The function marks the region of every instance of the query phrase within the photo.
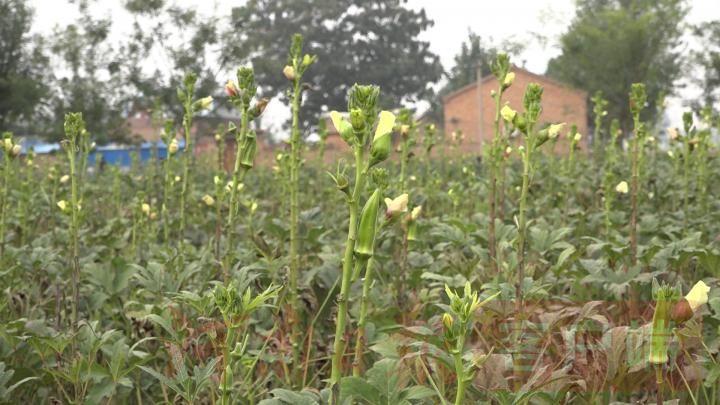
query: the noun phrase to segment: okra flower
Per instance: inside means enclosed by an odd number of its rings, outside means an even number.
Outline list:
[[[369,164],[370,167],[387,159],[391,149],[391,133],[395,123],[395,115],[388,111],[381,111],[380,113],[379,122],[376,128],[370,151],[371,156]]]
[[[236,83],[232,79],[228,80],[225,86],[225,90],[227,95],[232,98],[237,96],[239,94],[239,90]]]
[[[172,155],[178,152],[179,148],[179,145],[176,139],[173,139],[168,146],[168,152],[171,156]]]
[[[564,123],[555,124],[551,124],[548,128],[548,135],[549,139],[553,139],[557,138],[558,135],[560,130],[567,124],[563,122]]]
[[[515,73],[514,72],[511,72],[507,73],[503,81],[503,87],[506,88],[511,86],[514,81],[515,77]]]
[[[68,208],[68,204],[67,201],[63,200],[61,200],[56,203],[62,212],[66,212]]]
[[[407,208],[409,197],[407,193],[404,193],[394,199],[387,198],[386,197],[384,201],[387,207],[386,214],[388,218],[394,217],[396,214],[407,212]]]
[[[673,320],[678,323],[683,323],[692,317],[702,305],[706,304],[708,300],[708,292],[710,291],[710,287],[706,285],[703,281],[698,281],[684,298],[682,299],[673,307],[671,315]]]
[[[616,192],[624,194],[627,194],[628,192],[628,183],[625,181],[620,181],[615,188]]]
[[[286,65],[283,70],[283,73],[286,78],[291,81],[295,80],[296,77],[295,70],[292,66],[288,65]]]
[[[517,114],[517,112],[507,105],[503,106],[500,112],[502,117],[506,122],[511,123],[513,122]]]
[[[337,111],[331,111],[330,114],[331,121],[341,137],[344,140],[349,144],[351,144],[353,133],[353,128],[351,124],[342,117],[342,114]]]
[[[422,206],[420,205],[421,206],[416,206],[411,212],[410,219],[414,221],[415,220],[418,218],[422,211]]]
[[[582,135],[580,133],[576,133],[573,139],[575,143],[580,142],[581,138],[582,140]]]
[[[59,181],[62,184],[69,182],[70,176],[66,174],[61,177]]]
[[[213,101],[213,97],[211,96],[207,96],[196,101],[195,104],[195,111],[200,111],[209,109],[211,106]]]
[[[207,194],[202,197],[202,201],[209,207],[214,205],[215,201],[213,197]]]

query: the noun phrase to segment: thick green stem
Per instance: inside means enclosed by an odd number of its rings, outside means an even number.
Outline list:
[[[639,119],[635,118],[635,132],[632,147],[632,161],[631,190],[631,209],[630,232],[630,264],[634,267],[637,262],[637,226],[638,204],[639,185],[640,145],[640,127]]]
[[[466,377],[464,371],[464,366],[462,358],[464,349],[465,339],[465,333],[462,333],[458,338],[457,346],[453,355],[456,376],[458,380],[457,383],[457,388],[455,400],[455,405],[460,405],[464,402],[465,393]]]
[[[163,236],[166,247],[169,247],[170,232],[169,217],[169,211],[168,207],[170,199],[171,185],[171,162],[172,156],[168,149],[168,153],[164,165],[164,172],[165,172],[163,196],[163,202],[161,207],[163,223]]]
[[[300,324],[298,316],[298,276],[300,267],[299,244],[298,230],[299,224],[299,173],[301,145],[299,125],[299,114],[301,91],[299,78],[294,81],[292,102],[291,106],[292,112],[291,154],[290,161],[290,263],[288,275],[289,286],[288,299],[288,317],[291,329],[290,340],[292,348],[293,381],[297,381],[299,377],[300,341]]]
[[[495,96],[494,138],[491,145],[490,158],[489,201],[488,251],[490,259],[490,267],[493,275],[497,274],[497,264],[495,219],[496,221],[497,188],[498,168],[500,133],[500,111],[502,88],[500,88]]]
[[[231,249],[233,249],[233,240],[235,220],[238,206],[238,185],[242,182],[247,171],[246,167],[241,165],[241,146],[247,133],[249,123],[248,112],[248,106],[243,104],[240,108],[241,112],[241,126],[236,136],[236,152],[230,194],[229,207],[226,233],[227,237],[227,244],[225,262],[223,271],[226,283],[229,279],[230,255]]]
[[[68,154],[70,163],[71,191],[71,217],[70,232],[71,254],[72,276],[71,278],[73,297],[72,318],[73,330],[77,331],[78,319],[79,293],[79,280],[80,276],[79,255],[78,229],[79,225],[78,175],[76,165],[76,145],[74,141],[70,142],[70,150]]]
[[[359,376],[362,374],[363,362],[363,355],[365,344],[367,313],[369,298],[369,292],[373,282],[374,260],[372,257],[368,260],[363,285],[358,324],[355,351],[353,365],[353,376]]]
[[[0,209],[0,257],[4,256],[6,236],[5,237],[6,216],[6,212],[8,208],[10,175],[11,169],[11,160],[7,152],[4,157],[3,184],[3,191]]]
[[[179,251],[181,263],[179,267],[181,271],[184,265],[184,249],[186,221],[186,215],[185,211],[188,191],[189,189],[189,182],[190,168],[192,161],[192,137],[190,132],[192,123],[192,100],[190,99],[187,103],[183,120],[185,135],[185,148],[183,158],[183,170],[179,212],[180,219],[179,236]]]
[[[353,252],[356,239],[358,214],[359,208],[359,199],[364,189],[366,171],[364,165],[364,152],[363,145],[355,145],[355,183],[353,192],[348,201],[350,220],[343,261],[342,272],[341,287],[340,292],[337,298],[338,308],[336,327],[333,346],[331,376],[330,383],[333,390],[333,400],[337,403],[338,397],[336,394],[339,382],[342,376],[342,360],[345,350],[345,332],[347,320],[347,308],[354,261]]]

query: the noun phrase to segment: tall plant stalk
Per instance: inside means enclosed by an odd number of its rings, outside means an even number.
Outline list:
[[[166,157],[163,164],[164,168],[163,197],[163,201],[161,207],[161,214],[163,225],[163,240],[166,246],[169,247],[170,239],[170,222],[169,211],[170,197],[172,189],[172,178],[173,180],[172,166],[173,156],[178,152],[178,145],[174,132],[172,120],[167,120],[164,125],[163,140],[166,146]],[[115,171],[114,186],[113,190],[119,191],[119,178]]]
[[[504,91],[510,87],[514,79],[515,74],[510,71],[509,56],[500,52],[491,67],[494,75],[498,81],[498,90],[492,93],[495,103],[495,114],[493,126],[493,139],[490,148],[490,159],[489,194],[488,199],[489,213],[488,236],[488,251],[490,259],[490,263],[491,273],[494,275],[498,273],[497,248],[495,224],[497,216],[496,210],[497,206],[497,191],[500,163],[502,159],[502,143],[500,131],[502,95]]]
[[[299,306],[298,295],[298,279],[300,271],[300,243],[298,231],[299,227],[299,174],[301,163],[301,152],[303,147],[299,125],[299,115],[302,96],[302,76],[309,67],[316,59],[309,55],[302,56],[303,38],[301,34],[295,34],[292,39],[289,62],[284,69],[283,73],[292,85],[290,90],[292,122],[290,142],[291,147],[290,156],[290,246],[290,264],[288,270],[288,304],[287,308],[288,318],[291,330],[290,341],[292,348],[293,382],[298,382],[300,369],[299,365],[300,361],[301,342],[299,341],[301,334],[301,326],[298,312]]]
[[[79,286],[81,271],[79,260],[79,234],[81,202],[79,189],[80,183],[78,161],[79,153],[84,151],[79,147],[87,133],[81,113],[70,113],[65,115],[64,129],[66,137],[63,143],[65,148],[69,163],[71,190],[69,208],[64,201],[58,204],[63,211],[70,214],[69,251],[71,267],[72,271],[71,276],[71,286],[73,298],[72,311],[72,321],[73,331],[77,330],[79,315]],[[82,162],[84,153],[80,153],[80,159]]]
[[[178,96],[183,105],[184,112],[183,119],[183,124],[185,145],[184,148],[180,198],[179,203],[179,215],[180,219],[178,248],[180,261],[180,269],[184,268],[186,216],[186,205],[190,187],[190,170],[193,160],[193,148],[191,131],[192,127],[193,116],[198,112],[210,108],[212,101],[212,97],[207,97],[194,101],[195,85],[198,77],[192,72],[186,75],[182,87],[178,89]]]
[[[239,204],[238,197],[240,185],[246,174],[254,166],[254,159],[257,151],[256,134],[249,129],[249,123],[261,115],[268,103],[267,99],[260,99],[251,108],[251,103],[257,92],[257,88],[252,67],[242,67],[237,70],[237,82],[230,80],[225,84],[225,90],[231,102],[241,114],[240,128],[231,123],[228,127],[228,132],[234,132],[236,147],[236,153],[231,182],[229,183],[230,194],[226,233],[227,243],[226,253],[223,268],[225,282],[229,281],[229,271],[232,258],[233,240],[236,218]]]
[[[342,360],[344,356],[346,339],[347,310],[351,283],[355,261],[354,251],[358,237],[358,226],[359,204],[363,197],[369,169],[388,158],[391,147],[391,134],[395,119],[393,113],[382,111],[374,136],[370,141],[370,132],[376,121],[379,90],[378,86],[366,86],[354,85],[348,94],[348,108],[350,115],[350,123],[335,111],[331,112],[331,118],[341,137],[352,147],[354,155],[355,182],[352,191],[350,191],[348,181],[343,172],[339,172],[334,178],[338,188],[345,193],[349,214],[349,227],[343,256],[340,291],[337,297],[338,308],[331,364],[330,385],[332,389],[332,403],[337,403],[339,399],[339,383],[342,376]],[[368,157],[368,145],[370,145]]]
[[[5,232],[7,212],[9,208],[9,198],[10,184],[14,153],[13,149],[17,150],[12,140],[12,135],[8,132],[3,134],[2,144],[3,158],[3,171],[2,194],[0,202],[0,258],[4,257],[6,238]]]
[[[633,116],[634,128],[631,157],[631,204],[630,235],[630,265],[634,267],[637,263],[637,247],[638,243],[637,238],[638,198],[640,191],[640,182],[639,184],[642,142],[645,132],[645,127],[640,118],[640,114],[646,103],[646,95],[644,83],[636,83],[632,85],[630,97],[630,108]]]

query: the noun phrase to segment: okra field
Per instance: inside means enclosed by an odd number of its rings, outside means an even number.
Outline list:
[[[511,107],[503,96],[517,84],[511,57],[500,51],[491,62],[494,129],[490,141],[472,153],[463,148],[463,135],[422,120],[409,109],[382,104],[383,89],[371,83],[354,84],[346,94],[346,107],[328,112],[325,130],[338,136],[347,151],[329,163],[324,159],[326,136],[309,143],[302,118],[306,76],[321,63],[296,34],[287,40],[287,61],[279,74],[286,84],[283,105],[290,113],[288,142],[264,157],[256,124],[269,102],[258,90],[257,66],[243,65],[226,81],[220,100],[198,92],[199,74],[186,73],[172,98],[181,118],[164,122],[160,137],[167,147],[167,156],[134,161],[128,169],[88,161],[96,145],[81,111],[65,111],[61,149],[50,157],[21,152],[19,136],[2,133],[0,192],[0,402],[38,404],[628,404],[633,403],[716,404],[720,399],[720,287],[719,143],[720,115],[709,106],[683,113],[680,129],[667,131],[645,116],[648,97],[644,83],[628,86],[629,105],[613,106],[597,92],[589,103],[594,139],[608,139],[603,148],[589,147],[573,122],[542,122],[544,87],[533,82],[522,88],[522,106]],[[220,153],[193,153],[198,138],[190,135],[199,116],[218,103],[238,114],[211,136]],[[623,131],[610,107],[624,110],[633,126]],[[228,144],[231,160],[227,165],[222,151]]]

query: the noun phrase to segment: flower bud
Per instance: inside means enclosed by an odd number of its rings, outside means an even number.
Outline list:
[[[231,98],[237,97],[239,93],[239,90],[236,83],[232,80],[228,80],[225,86],[225,90],[227,95]]]
[[[350,122],[354,130],[358,132],[363,130],[365,127],[365,115],[361,109],[352,109],[349,113]]]
[[[621,181],[621,182],[617,184],[616,189],[615,187],[616,192],[623,194],[627,194],[628,192],[628,185],[626,181]]]
[[[384,200],[387,207],[386,214],[387,218],[391,218],[401,213],[407,212],[407,208],[409,197],[407,193],[404,193],[394,199],[386,198]]]
[[[68,175],[64,175],[60,178],[59,182],[62,184],[64,184],[68,182],[70,178],[70,176]]]
[[[454,324],[454,319],[452,315],[447,312],[443,314],[442,319],[443,325],[446,332],[448,332],[452,331]]]
[[[3,143],[3,148],[4,148],[6,152],[10,152],[13,146],[13,144],[11,138],[4,138]]]
[[[14,144],[10,151],[10,155],[13,157],[17,157],[20,154],[21,150],[21,145],[17,144]]]
[[[580,142],[582,138],[582,135],[580,133],[576,133],[574,136],[573,141],[576,143]]]
[[[149,215],[150,213],[151,208],[149,204],[145,203],[142,203],[141,208],[142,213],[146,214],[144,215]]]
[[[214,139],[215,137],[216,142],[220,142],[222,141],[222,137],[221,134],[215,134]]]
[[[358,229],[358,234],[354,250],[355,254],[362,259],[366,259],[370,257],[374,254],[374,250],[376,231],[377,218],[381,193],[378,187],[367,201],[362,211],[360,222]]]
[[[215,201],[213,197],[207,194],[202,197],[202,201],[209,207],[214,205]]]
[[[181,181],[181,177],[179,176],[175,176],[174,181],[177,183]]]
[[[286,78],[291,81],[294,81],[296,77],[296,74],[295,70],[292,66],[286,65],[283,70],[283,73]]]
[[[304,67],[310,66],[314,61],[315,59],[316,58],[308,54],[305,54],[303,57],[302,63]]]

